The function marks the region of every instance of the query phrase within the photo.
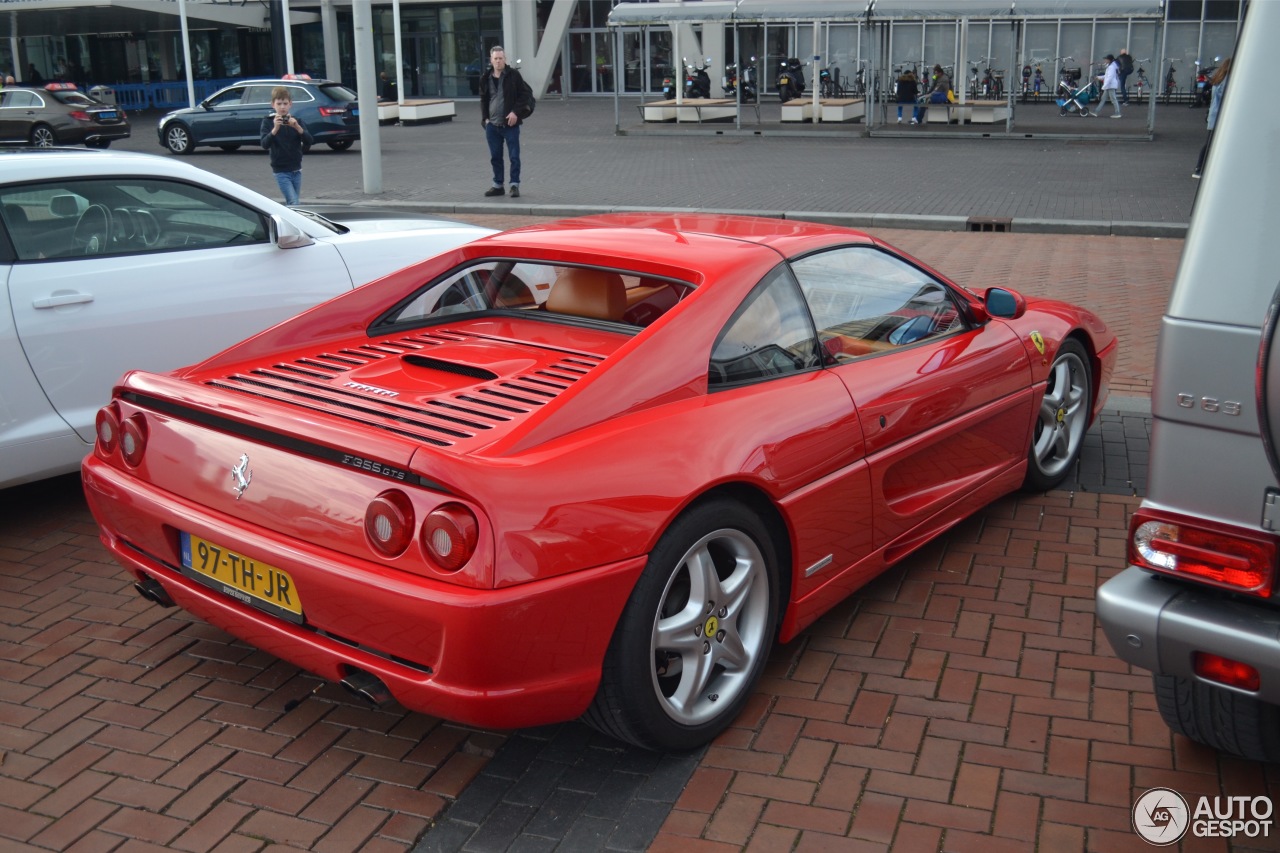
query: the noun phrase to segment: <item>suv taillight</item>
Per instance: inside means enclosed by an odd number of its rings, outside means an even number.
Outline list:
[[[1185,516],[1142,508],[1135,513],[1130,526],[1128,557],[1130,564],[1167,574],[1265,598],[1270,596],[1274,584],[1277,552],[1276,538],[1256,531]]]
[[[320,115],[326,117],[341,116],[345,116],[348,112],[347,108],[343,107],[318,107]]]

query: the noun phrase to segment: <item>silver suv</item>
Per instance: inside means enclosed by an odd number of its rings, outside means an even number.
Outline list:
[[[1097,616],[1118,656],[1153,673],[1158,710],[1171,730],[1222,751],[1262,761],[1280,761],[1280,585],[1276,578],[1280,543],[1280,342],[1276,341],[1280,301],[1280,205],[1280,115],[1249,98],[1248,81],[1273,77],[1274,35],[1280,31],[1280,3],[1252,3],[1248,12],[1228,84],[1169,305],[1162,321],[1152,394],[1153,423],[1148,495],[1131,520],[1127,568],[1097,591]]]

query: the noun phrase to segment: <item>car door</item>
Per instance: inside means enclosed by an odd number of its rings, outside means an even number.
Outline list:
[[[249,86],[233,86],[216,93],[201,104],[203,108],[188,114],[194,140],[200,144],[221,142],[240,143],[243,135],[242,127],[251,113],[256,115],[261,112],[260,107],[256,109],[244,103]]]
[[[0,140],[8,142],[28,141],[31,128],[36,120],[36,111],[41,105],[40,99],[32,92],[20,89],[11,89],[0,93]]]
[[[860,416],[875,510],[875,547],[909,549],[919,538],[952,521],[958,508],[987,502],[993,495],[982,498],[982,489],[1010,475],[1026,454],[1032,416],[1030,367],[1022,344],[1003,321],[971,322],[952,288],[894,254],[875,246],[865,245],[820,252],[793,262],[793,270],[812,312],[827,364],[848,389]]]
[[[17,256],[9,277],[10,306],[21,347],[44,392],[59,414],[88,442],[93,438],[96,409],[108,400],[113,385],[128,369],[166,370],[193,363],[298,312],[351,288],[350,278],[335,246],[323,241],[285,251],[272,243],[267,212],[193,184],[154,178],[67,179],[0,189],[6,222],[17,220],[9,213],[21,207],[26,225],[10,228]]]
[[[256,144],[260,142],[262,119],[274,112],[271,95],[273,87],[269,85],[253,85],[248,87],[243,102],[243,108],[239,113],[236,133],[247,144],[251,143]]]

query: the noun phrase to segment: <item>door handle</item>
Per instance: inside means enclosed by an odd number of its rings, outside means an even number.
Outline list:
[[[70,292],[72,293],[62,293],[33,299],[33,306],[38,309],[54,308],[66,305],[93,302],[94,296],[88,293]]]

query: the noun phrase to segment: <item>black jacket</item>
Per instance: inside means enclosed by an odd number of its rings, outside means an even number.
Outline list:
[[[299,124],[302,128],[301,135],[291,127],[285,126],[276,134],[272,135],[274,124],[274,114],[263,117],[260,125],[261,147],[268,150],[272,172],[292,172],[301,170],[304,143],[308,145],[313,143],[314,139],[299,118]]]
[[[518,124],[522,124],[524,120],[519,118],[521,112],[526,111],[533,96],[531,88],[515,68],[508,66],[499,79],[503,94],[503,100],[508,112],[515,112],[518,117]],[[482,125],[490,120],[490,95],[489,82],[492,77],[492,71],[488,71],[481,79],[480,90],[480,99],[482,114]]]

